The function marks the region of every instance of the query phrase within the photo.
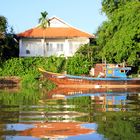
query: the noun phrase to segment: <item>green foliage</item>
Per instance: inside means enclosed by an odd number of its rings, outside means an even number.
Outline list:
[[[37,84],[39,84],[37,80],[34,78],[36,78],[34,74],[29,72],[28,74],[22,76],[22,80],[23,79],[21,84],[22,84],[23,87],[28,87],[29,88],[36,87]],[[39,89],[39,86],[38,87]]]
[[[48,80],[47,78],[46,80],[44,80],[41,84],[49,91],[50,91],[56,87],[56,86],[53,82]]]
[[[100,27],[98,31],[98,35],[97,44],[103,48],[100,52],[99,56],[105,58],[106,58],[107,62],[114,63],[114,62],[119,63],[126,61],[129,65],[138,66],[139,64],[139,59],[137,55],[138,52],[140,52],[140,6],[140,2],[138,1],[136,2],[132,1],[134,2],[129,1],[131,2],[126,2],[125,5],[121,4],[116,10],[111,12],[112,16],[111,17],[110,16],[108,21],[104,22],[102,26]],[[112,1],[114,0],[107,1],[111,3],[114,2]],[[122,2],[120,1],[119,1],[120,3]]]
[[[55,72],[59,72],[64,71],[65,62],[65,58],[61,58],[53,57],[45,58],[40,57],[36,58],[13,58],[8,60],[3,63],[1,68],[0,69],[0,76],[17,76],[21,77],[22,81],[22,85],[25,87],[38,87],[37,84],[40,85],[40,84],[44,86],[47,85],[47,89],[49,90],[53,88],[54,86],[54,84],[50,83],[50,85],[48,81],[46,81],[46,80],[38,82],[38,80],[41,75],[39,71],[38,70],[39,67],[43,67],[45,69],[49,71]]]
[[[7,27],[7,21],[5,17],[4,16],[0,16],[0,40],[4,38],[5,36],[6,31]]]
[[[46,69],[53,72],[63,72],[65,68],[66,60],[64,57],[60,57],[52,56],[47,59],[48,60],[46,64],[46,66],[47,64]]]
[[[2,77],[2,75],[5,76],[3,75],[12,76],[21,76],[21,77],[26,75],[27,74],[32,74],[36,77],[38,77],[39,73],[38,68],[41,67],[45,68],[46,70],[54,72],[58,72],[62,71],[65,64],[65,58],[60,58],[54,57],[44,58],[40,57],[36,58],[31,58],[32,57],[28,58],[13,58],[8,60],[3,63],[2,70],[0,74]]]
[[[98,52],[99,54],[100,47],[95,44],[96,45],[92,45],[86,44],[82,46],[77,50],[76,54],[82,55],[80,56],[83,57],[88,60],[91,64],[92,65],[96,63],[100,62],[101,59],[98,57]]]
[[[89,68],[91,67],[91,63],[86,59],[88,58],[81,56],[83,55],[77,54],[76,55],[72,56],[74,57],[68,58],[66,68],[68,69],[66,69],[69,74],[88,74],[89,72]]]
[[[7,21],[5,17],[1,16],[0,17],[0,61],[1,63],[1,58],[3,54],[3,50],[5,42],[5,37],[7,25]]]
[[[81,46],[77,51],[75,55],[72,57],[67,59],[67,62],[66,69],[69,74],[79,75],[84,74],[89,74],[89,71],[90,69],[95,63],[100,62],[100,58],[98,57],[98,53],[100,49],[96,44],[94,45],[84,44],[86,45]]]
[[[16,36],[14,35],[13,30],[12,28],[11,30],[8,34],[7,30],[8,24],[6,18],[2,16],[0,16],[0,62],[1,62],[6,59],[13,57],[18,56],[18,45],[15,39]]]
[[[112,16],[112,13],[116,11],[118,9],[122,7],[128,3],[129,2],[137,2],[140,0],[102,0],[102,11],[106,13],[107,16]]]
[[[1,56],[3,60],[6,60],[10,58],[19,56],[19,48],[18,43],[16,37],[17,39],[16,35],[13,35],[15,34],[11,32],[7,34],[6,33],[6,37],[4,41],[5,42],[4,45],[2,56]]]

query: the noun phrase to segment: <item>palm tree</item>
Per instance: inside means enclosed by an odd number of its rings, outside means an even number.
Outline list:
[[[40,26],[43,28],[45,28],[49,27],[49,21],[47,15],[49,14],[45,11],[43,12],[41,12],[41,17],[39,19]]]
[[[45,56],[47,51],[46,48],[46,44],[45,39],[44,32],[47,27],[49,27],[49,20],[47,16],[49,14],[45,11],[43,12],[41,12],[41,17],[39,19],[40,27],[43,28],[43,37],[44,41],[43,45],[44,51],[44,56]]]

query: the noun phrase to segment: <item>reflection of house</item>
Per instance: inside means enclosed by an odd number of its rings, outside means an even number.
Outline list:
[[[49,122],[45,123],[38,123],[34,124],[35,126],[34,128],[30,128],[20,132],[20,135],[23,136],[30,136],[38,138],[43,138],[55,140],[62,139],[60,140],[65,139],[68,138],[66,137],[81,135],[86,135],[90,133],[94,133],[95,132],[94,128],[87,128],[82,126],[82,123],[74,122],[64,123],[66,122],[58,122],[52,123]],[[92,123],[91,126],[93,125]]]
[[[113,96],[115,95],[108,95],[105,94],[101,95],[95,95],[91,96],[91,98],[94,102],[95,105],[100,105],[102,106],[98,106],[97,110],[104,111],[123,111],[127,108],[125,108],[126,99],[126,95],[119,95]]]
[[[94,35],[84,32],[73,27],[67,24],[59,18],[54,17],[50,19],[49,18],[50,25],[48,28],[44,29],[40,27],[39,26],[28,30],[17,35],[20,37],[20,42],[19,46],[20,48],[20,52],[19,56],[25,56],[23,57],[32,56],[49,56],[53,55],[57,56],[64,55],[65,57],[70,56],[72,56],[76,51],[82,44],[86,44],[90,42],[90,38],[94,38]]]
[[[71,94],[66,95],[65,98],[72,98],[79,97],[79,100],[81,96],[82,97],[90,96],[90,98],[92,102],[93,105],[94,103],[95,110],[102,111],[122,111],[126,110],[126,106],[125,108],[126,102],[126,95],[119,95],[119,94],[118,92],[116,96],[114,93],[114,96],[112,92],[111,94],[113,95],[109,95],[105,93],[83,93],[75,92],[71,92]]]

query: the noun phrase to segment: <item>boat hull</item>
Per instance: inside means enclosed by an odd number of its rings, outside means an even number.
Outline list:
[[[59,87],[64,88],[68,87],[69,88],[105,88],[109,87],[114,88],[125,88],[125,87],[129,88],[133,88],[140,87],[140,79],[138,78],[95,78],[91,77],[79,76],[66,75],[50,73],[51,72],[47,73],[45,70],[44,72],[42,72],[44,76],[45,77],[52,81],[53,82]]]

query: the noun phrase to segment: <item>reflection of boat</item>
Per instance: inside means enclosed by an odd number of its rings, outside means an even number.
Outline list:
[[[94,94],[98,93],[101,94],[105,93],[108,94],[112,93],[110,94],[114,93],[118,94],[119,93],[133,93],[140,92],[140,87],[136,88],[97,88],[93,89],[89,88],[90,89],[86,88],[62,88],[58,87],[54,89],[48,92],[48,91],[44,89],[43,92],[45,97],[46,94],[46,98],[49,99],[65,99],[66,96],[80,95],[85,94]]]
[[[63,122],[51,122],[53,123],[48,122],[46,123],[41,123],[35,124],[35,127],[33,128],[28,129],[20,132],[20,135],[25,136],[32,136],[40,138],[62,138],[70,136],[74,136],[78,135],[92,133],[96,131],[94,130],[89,128],[85,128],[81,126],[82,124],[83,123],[71,122],[67,123]]]
[[[81,76],[77,76],[65,74],[55,73],[49,72],[43,69],[39,68],[39,70],[44,76],[45,77],[52,81],[59,87],[80,88],[104,88],[108,87],[115,88],[126,88],[124,87],[131,88],[135,88],[140,86],[140,78],[127,78],[127,74],[130,69],[131,71],[131,68],[129,67],[125,67],[113,65],[98,64],[95,68],[94,76],[98,76],[97,77]]]

